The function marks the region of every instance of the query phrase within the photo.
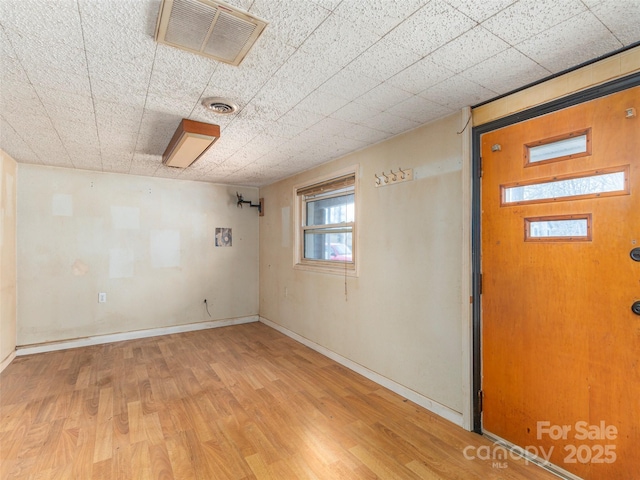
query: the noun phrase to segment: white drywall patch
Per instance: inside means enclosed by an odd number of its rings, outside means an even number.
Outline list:
[[[282,247],[289,247],[290,243],[290,207],[289,206],[281,208],[281,241]]]
[[[206,237],[207,230],[205,227],[207,224],[207,215],[199,213],[192,213],[191,215],[192,238],[197,239],[201,239]]]
[[[162,229],[160,230],[150,230],[150,255],[152,266],[156,268],[180,267],[180,231],[171,229]]]
[[[115,206],[111,206],[111,213],[113,228],[116,229],[140,229],[140,224],[139,220],[140,214],[140,209],[136,207]]]
[[[132,249],[128,248],[115,248],[109,250],[109,278],[129,278],[134,276],[134,253]]]
[[[68,194],[53,194],[52,199],[52,216],[73,216],[73,205],[72,196]]]

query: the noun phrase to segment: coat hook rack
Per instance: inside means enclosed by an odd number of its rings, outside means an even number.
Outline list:
[[[375,173],[375,187],[386,186],[413,180],[413,173],[412,169],[406,169],[398,168],[398,173],[391,170],[389,174],[386,174],[384,171],[380,174]]]
[[[237,206],[238,208],[242,208],[244,203],[245,204],[249,204],[250,207],[254,207],[258,208],[259,216],[264,216],[264,199],[260,198],[258,204],[253,204],[251,201],[243,199],[243,195],[237,192],[236,191],[237,199]]]

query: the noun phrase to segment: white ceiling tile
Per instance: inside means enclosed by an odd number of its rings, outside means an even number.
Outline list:
[[[11,43],[9,39],[4,30],[0,27],[0,54],[2,55],[2,59],[8,58],[17,59],[17,56]],[[4,10],[0,5],[0,15]],[[0,18],[2,18],[1,14]]]
[[[199,95],[194,95],[190,97],[187,95],[181,98],[175,98],[152,93],[148,93],[145,105],[145,110],[148,111],[174,114],[187,119],[195,107],[199,105]]]
[[[349,103],[349,100],[344,98],[322,90],[315,90],[295,106],[298,108],[310,112],[316,113],[322,116],[327,116]]]
[[[2,143],[2,149],[18,162],[33,163],[41,163],[41,162],[37,155],[21,137],[9,123],[8,123],[2,118],[0,122],[0,139]]]
[[[196,76],[201,79],[205,76],[210,76],[216,69],[220,63],[210,58],[198,55],[167,45],[161,44],[157,44],[152,68],[176,74],[180,74],[187,71],[189,75]]]
[[[579,0],[520,0],[485,21],[482,25],[490,31],[510,44],[515,45],[530,37],[586,10],[585,5]]]
[[[288,45],[283,42],[273,33],[267,27],[254,46],[249,52],[239,67],[224,64],[220,64],[217,70],[227,71],[232,70],[244,70],[245,74],[248,71],[259,78],[265,79],[275,73],[296,50],[295,47]]]
[[[421,56],[402,46],[397,45],[384,38],[378,42],[354,60],[349,66],[352,70],[357,70],[363,75],[383,81],[394,75],[420,60]]]
[[[79,159],[89,158],[93,159],[97,158],[101,158],[99,145],[92,145],[85,141],[80,137],[75,137],[77,138],[66,140],[68,139],[63,139],[63,143],[64,147],[74,162],[74,165],[78,163]]]
[[[419,55],[424,56],[430,53],[449,41],[455,38],[476,25],[476,22],[452,7],[443,0],[433,0],[411,16],[388,34],[386,38],[397,45],[405,45]]]
[[[42,103],[33,86],[29,83],[25,82],[9,81],[3,80],[0,89],[0,97],[1,111],[6,112],[21,113],[26,110],[36,111],[43,107]]]
[[[102,126],[109,127],[121,130],[138,130],[142,117],[143,111],[142,107],[124,105],[117,103],[102,101],[95,101],[96,120],[97,124]]]
[[[286,113],[310,93],[309,89],[303,85],[294,84],[289,82],[283,81],[274,77],[256,95],[250,104],[258,112],[260,112],[260,119],[274,121]],[[242,112],[250,110],[246,107]]]
[[[394,135],[416,128],[423,123],[394,115],[388,112],[383,112],[379,114],[369,118],[362,122],[362,124],[374,129],[384,131]]]
[[[209,62],[188,62],[182,57],[177,57],[183,59],[172,64],[167,64],[160,66],[158,61],[154,62],[153,69],[149,83],[149,91],[155,93],[174,96],[187,94],[200,96],[207,87],[209,81],[216,67],[211,61],[205,58]],[[194,55],[186,53],[187,58],[192,57],[199,58]],[[176,49],[171,49],[177,52],[184,53]]]
[[[95,118],[94,113],[75,109],[73,106],[62,106],[55,104],[46,103],[45,108],[54,125],[54,126],[65,122],[75,122],[82,125],[88,125],[95,124]]]
[[[434,85],[454,75],[454,73],[446,68],[435,63],[430,57],[426,57],[389,79],[386,83],[411,93],[416,94],[424,90],[430,86]]]
[[[600,21],[590,12],[586,12],[561,23],[519,44],[517,49],[547,69],[555,73],[574,66],[622,47],[622,45]]]
[[[401,102],[411,97],[411,93],[405,90],[400,89],[393,86],[388,83],[382,83],[355,100],[356,103],[362,105],[376,109],[380,111],[386,110],[397,103]]]
[[[2,115],[6,122],[8,123],[28,142],[38,140],[33,136],[32,132],[36,131],[45,138],[57,135],[48,117],[49,116],[40,115],[36,112],[18,112],[2,111]]]
[[[351,23],[347,20],[332,14],[318,27],[300,47],[303,51],[315,56],[326,59],[331,62],[341,66],[345,66],[364,51],[372,44],[381,38],[381,37],[371,32],[353,29]]]
[[[118,0],[114,1],[94,0],[78,0],[83,23],[90,28],[95,28],[100,25],[111,24],[126,28],[133,31],[141,32],[145,32],[149,35],[154,35],[155,28],[160,6],[161,0]]]
[[[459,73],[476,64],[509,48],[508,44],[485,29],[481,26],[477,26],[432,53],[430,57],[435,63],[441,65],[455,73]]]
[[[154,175],[155,177],[168,178],[176,178],[181,174],[183,170],[178,168],[172,167],[168,167],[161,164],[155,172]]]
[[[364,119],[368,117],[375,116],[383,110],[352,102],[330,115],[331,118],[338,119],[353,123],[359,123]]]
[[[268,29],[276,32],[277,38],[284,43],[298,48],[302,43],[327,17],[330,13],[330,11],[318,5],[307,2],[298,1],[294,2],[283,0],[255,0],[251,7],[251,13],[265,20],[269,23]]]
[[[12,41],[13,46],[17,56],[31,69],[41,69],[46,70],[54,64],[56,69],[73,73],[86,73],[87,67],[85,52],[81,44],[79,47],[62,44],[58,44],[53,46],[49,43],[45,43],[41,40],[25,36],[15,36]]]
[[[345,18],[350,23],[358,30],[363,29],[372,31],[378,35],[383,36],[400,23],[408,16],[415,12],[430,0],[404,0],[401,2],[395,2],[393,8],[389,8],[389,4],[388,0],[367,0],[366,2],[354,1],[343,1],[334,11],[335,14]]]
[[[128,86],[131,90],[138,91],[145,90],[148,86],[151,73],[151,64],[147,63],[137,64],[118,60],[111,58],[105,58],[99,55],[93,54],[88,54],[88,67],[91,77],[107,82],[115,84]]]
[[[152,63],[157,44],[155,42],[153,37],[141,32],[136,32],[123,27],[111,24],[104,24],[84,29],[84,41],[87,52],[104,59],[112,59],[122,62],[136,63],[140,68],[146,71]]]
[[[406,100],[387,110],[391,114],[406,118],[421,123],[425,123],[452,113],[451,109],[435,103],[419,96],[414,96]]]
[[[70,107],[76,110],[92,113],[94,110],[92,97],[88,95],[81,95],[69,92],[64,92],[57,90],[48,88],[43,86],[38,85],[34,87],[39,97],[45,105],[53,105],[61,107]]]
[[[91,78],[91,90],[93,97],[97,100],[124,104],[122,105],[143,107],[146,99],[146,90],[129,88],[124,84],[117,84],[101,80],[101,79]]]
[[[27,68],[26,70],[32,84],[37,87],[42,86],[50,89],[62,91],[84,96],[91,96],[91,91],[88,74],[86,72],[80,72],[76,74],[50,67],[45,69],[35,68]]]
[[[320,114],[308,111],[295,107],[278,119],[278,123],[288,124],[302,128],[308,128],[326,117]]]
[[[335,94],[341,96],[346,99],[352,100],[360,96],[379,85],[380,81],[362,75],[356,70],[346,67],[339,72],[326,82],[320,86],[320,90]]]
[[[83,124],[75,122],[68,122],[58,123],[55,128],[57,134],[65,145],[69,142],[85,145],[88,153],[95,153],[97,148],[99,151],[100,144],[97,129],[87,124]]]
[[[636,0],[610,0],[608,1],[603,1],[592,8],[592,12],[613,34],[619,41],[626,45],[639,41],[640,37],[640,1]]]
[[[492,0],[488,1],[468,0],[445,0],[451,5],[469,17],[478,22],[482,22],[488,18],[494,15],[517,1],[518,0]]]
[[[29,83],[29,79],[25,71],[20,63],[17,59],[10,57],[4,57],[2,60],[0,72],[0,81],[3,86],[3,89],[7,88],[5,84],[12,83]]]
[[[0,82],[0,110],[3,119],[0,146],[23,161],[79,168],[215,182],[261,185],[319,164],[407,130],[539,78],[554,70],[591,58],[637,40],[637,0],[408,0],[403,2],[346,0],[231,0],[232,4],[265,18],[270,24],[240,66],[231,66],[154,42],[153,36],[160,0],[0,0]],[[222,137],[194,166],[186,170],[160,168],[161,156],[182,117],[220,125]],[[238,113],[219,117],[201,107],[203,97],[222,96],[239,105]],[[522,42],[515,50],[476,26],[478,21],[504,40]],[[596,16],[581,15],[589,6]]]
[[[461,75],[471,81],[497,93],[502,94],[516,89],[550,75],[551,72],[539,65],[529,58],[514,48],[510,48],[462,72]],[[509,65],[509,68],[504,68],[505,65]]]
[[[290,57],[287,60],[277,72],[276,76],[287,81],[315,88],[322,84],[342,68],[324,58],[318,58],[302,51],[298,50]]]
[[[170,139],[178,127],[182,119],[183,118],[177,115],[169,114],[147,110],[145,110],[142,118],[139,135],[152,138],[157,137],[167,138],[167,144]]]
[[[335,8],[344,0],[312,0],[313,2],[314,3],[324,7],[325,8],[331,11],[335,10]]]
[[[195,106],[193,111],[191,115],[189,115],[188,119],[205,123],[216,125],[220,127],[222,132],[226,126],[231,122],[234,117],[233,115],[218,115],[208,110],[207,110],[198,103]]]
[[[440,105],[448,107],[450,112],[468,106],[474,105],[490,99],[497,96],[496,92],[492,91],[458,75],[428,89],[420,93],[420,96]]]
[[[2,24],[10,40],[15,36],[26,36],[40,41],[45,44],[63,44],[82,49],[83,39],[79,15],[75,0],[61,0],[53,2],[44,0],[30,0],[12,1],[0,0]]]

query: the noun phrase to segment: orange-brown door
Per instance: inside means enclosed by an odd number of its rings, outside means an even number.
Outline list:
[[[640,472],[640,316],[633,311],[634,302],[640,301],[640,262],[631,257],[639,254],[640,230],[640,86],[484,134],[481,139],[482,163],[482,348],[483,430],[539,455],[561,468],[587,479],[638,479]]]

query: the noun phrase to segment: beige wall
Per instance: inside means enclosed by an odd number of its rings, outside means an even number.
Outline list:
[[[267,319],[457,412],[462,412],[468,400],[463,393],[463,379],[468,366],[463,364],[462,278],[463,226],[462,136],[455,134],[462,124],[460,115],[456,114],[317,168],[261,189],[267,208],[260,224],[260,315]],[[347,292],[345,296],[345,276],[309,272],[293,269],[293,186],[354,164],[359,164],[358,216],[359,276],[346,278]],[[379,188],[374,187],[374,174],[399,168],[414,168],[414,181]]]
[[[255,315],[258,311],[258,214],[255,209],[237,209],[235,201],[236,188],[204,183],[82,171],[21,164],[18,177],[18,345],[23,345]],[[214,247],[215,227],[233,228],[233,247]],[[257,188],[240,188],[245,198],[257,200]],[[107,292],[107,303],[98,303],[98,292]],[[203,301],[206,297],[212,318],[208,316]]]
[[[12,355],[16,346],[16,166],[16,162],[0,149],[0,365]]]

